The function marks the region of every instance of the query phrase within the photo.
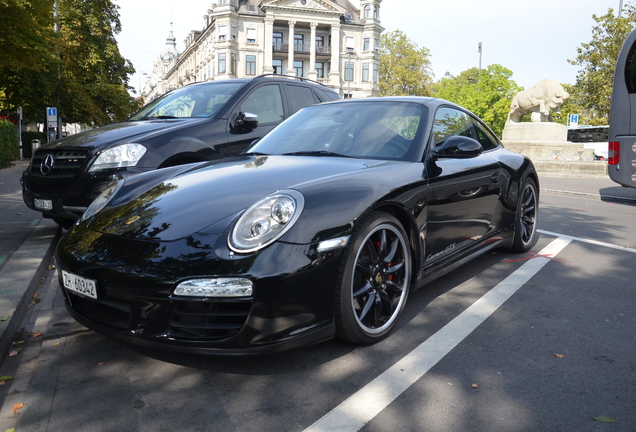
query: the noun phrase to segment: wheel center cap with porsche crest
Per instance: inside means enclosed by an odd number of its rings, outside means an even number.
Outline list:
[[[377,284],[381,284],[383,281],[383,277],[381,273],[382,272],[377,272],[376,277],[375,275],[375,280]]]
[[[45,157],[40,166],[40,170],[43,175],[46,175],[50,173],[53,167],[54,163],[54,159],[53,155],[49,153]]]

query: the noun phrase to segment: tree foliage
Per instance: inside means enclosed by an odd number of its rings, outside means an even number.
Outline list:
[[[576,58],[568,61],[572,64],[581,67],[577,75],[576,83],[572,88],[571,96],[573,100],[583,111],[581,113],[586,123],[593,125],[602,125],[608,123],[610,110],[613,79],[616,64],[620,50],[625,39],[634,28],[636,21],[636,8],[628,4],[623,10],[621,18],[616,17],[614,10],[610,8],[606,14],[602,16],[592,15],[597,24],[592,28],[592,40],[588,43],[582,43],[578,49]]]
[[[382,34],[380,43],[379,96],[398,96],[402,95],[431,96],[432,74],[429,58],[430,54],[427,48],[420,48],[413,42],[400,30]]]
[[[497,63],[479,71],[476,67],[463,71],[459,76],[452,78],[445,78],[434,84],[434,96],[456,103],[470,110],[484,120],[496,134],[501,135],[509,111],[512,98],[516,93],[522,90],[511,78],[513,72]]]
[[[13,12],[15,27],[8,28],[3,25],[0,34],[0,44],[5,40],[18,41],[27,33],[34,35],[24,47],[18,46],[0,54],[3,61],[0,67],[0,87],[10,107],[22,106],[26,121],[44,121],[46,106],[56,106],[65,122],[103,125],[112,121],[121,121],[138,108],[138,104],[129,94],[129,77],[135,72],[130,62],[121,56],[114,36],[121,31],[118,8],[111,0],[59,0],[59,33],[54,33],[53,0],[0,0],[0,11],[4,7],[17,7],[17,12]],[[29,11],[38,12],[37,18],[28,16]]]

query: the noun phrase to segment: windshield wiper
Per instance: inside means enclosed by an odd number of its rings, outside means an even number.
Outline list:
[[[180,117],[178,117],[165,115],[162,115],[158,116],[150,116],[144,117],[138,120],[142,120],[159,119],[176,119]]]
[[[317,150],[313,151],[301,151],[286,153],[282,154],[285,156],[303,155],[316,156],[323,156],[342,157],[346,157],[348,158],[352,156],[350,156],[342,154],[332,152],[324,150]]]
[[[271,155],[269,153],[253,152],[247,152],[239,154],[242,156],[267,156]]]

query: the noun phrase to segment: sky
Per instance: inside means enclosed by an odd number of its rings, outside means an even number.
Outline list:
[[[621,0],[451,0],[383,0],[380,9],[380,21],[386,32],[401,30],[414,43],[429,50],[431,65],[437,81],[447,72],[456,75],[469,68],[479,66],[478,42],[482,43],[482,69],[492,64],[500,64],[513,72],[512,80],[526,89],[542,79],[553,79],[563,83],[574,84],[579,67],[568,63],[567,59],[575,59],[579,46],[592,40],[593,15],[603,16],[611,7],[617,15]],[[185,39],[191,30],[202,30],[204,16],[214,0],[113,0],[119,7],[122,31],[117,37],[120,53],[131,62],[137,71],[128,84],[136,88],[144,83],[143,73],[151,71],[152,65],[165,46],[166,38],[172,26],[178,50],[183,52]],[[631,0],[623,0],[626,5]],[[358,6],[357,0],[351,0]]]

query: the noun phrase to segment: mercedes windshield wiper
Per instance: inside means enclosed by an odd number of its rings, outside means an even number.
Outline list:
[[[179,117],[164,115],[161,115],[157,116],[150,116],[144,117],[138,120],[142,120],[159,119],[175,119],[179,118]]]
[[[291,156],[298,155],[321,156],[348,157],[346,158],[352,157],[347,155],[332,152],[324,150],[316,150],[314,151],[299,151],[295,152],[285,153],[282,155]]]
[[[242,156],[267,156],[271,155],[269,153],[253,152],[246,152],[239,154]]]

